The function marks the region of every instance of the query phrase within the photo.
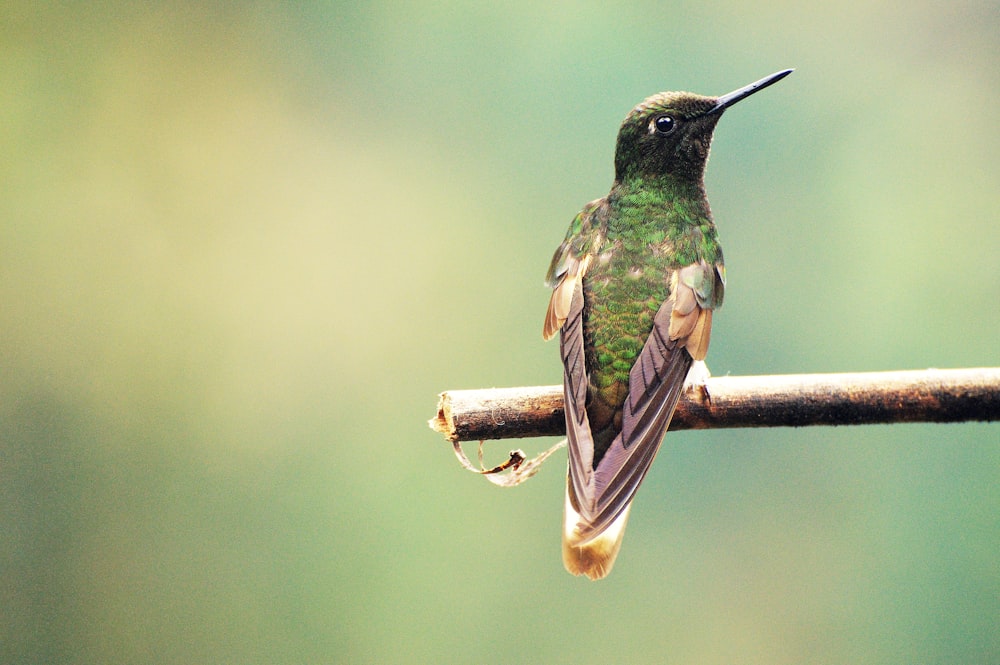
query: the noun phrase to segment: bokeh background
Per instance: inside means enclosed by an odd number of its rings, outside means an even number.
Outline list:
[[[523,487],[503,491],[460,469],[447,443],[425,426],[443,389],[559,383],[558,347],[540,340],[547,262],[579,206],[609,189],[616,127],[635,102],[664,88],[721,94],[786,66],[796,74],[727,113],[718,130],[707,182],[730,268],[726,307],[717,319],[709,363],[715,374],[796,373],[1000,365],[1000,9],[996,2],[719,2],[551,3],[6,3],[0,13],[0,659],[5,663],[998,663],[1000,653],[1000,426],[991,424],[698,432],[671,434],[639,496],[621,557],[610,579],[592,584],[562,571],[559,540],[564,474],[561,454]],[[551,440],[518,443],[535,452]],[[489,448],[501,460],[509,443]]]

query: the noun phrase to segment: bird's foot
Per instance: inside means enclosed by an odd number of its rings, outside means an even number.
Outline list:
[[[699,391],[700,400],[707,403],[711,401],[707,386],[707,382],[711,375],[706,363],[702,360],[698,360],[693,362],[686,377],[683,388],[687,392],[694,390]]]

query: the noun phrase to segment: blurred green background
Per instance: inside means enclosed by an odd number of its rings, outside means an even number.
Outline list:
[[[1000,365],[1000,6],[995,2],[846,2],[809,7],[790,3],[379,3],[7,3],[0,12],[0,657],[3,663],[1000,663],[1000,426],[982,424],[696,432],[671,434],[638,498],[617,569],[601,584],[570,577],[561,567],[559,538],[564,472],[561,454],[521,489],[502,491],[460,469],[447,443],[425,426],[443,389],[559,383],[558,346],[539,337],[548,293],[541,282],[552,253],[581,204],[608,192],[617,125],[634,103],[664,88],[720,94],[787,66],[797,73],[726,114],[717,132],[707,185],[730,268],[726,307],[717,318],[709,364],[715,374],[793,373]],[[521,441],[529,453],[552,443]]]

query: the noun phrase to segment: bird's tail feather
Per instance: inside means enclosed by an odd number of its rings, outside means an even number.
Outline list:
[[[620,549],[631,506],[627,506],[607,528],[596,534],[588,534],[585,540],[581,539],[580,528],[586,522],[573,507],[567,489],[565,507],[563,537],[563,560],[567,571],[575,575],[585,575],[592,580],[602,579],[609,574]]]

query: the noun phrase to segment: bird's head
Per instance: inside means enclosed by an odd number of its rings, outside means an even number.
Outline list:
[[[615,158],[616,180],[621,181],[635,177],[654,177],[669,176],[681,181],[697,184],[701,182],[709,154],[714,128],[725,109],[752,94],[776,82],[791,73],[791,69],[779,72],[721,97],[710,97],[684,92],[663,92],[649,97],[634,108],[626,117],[619,132]]]

